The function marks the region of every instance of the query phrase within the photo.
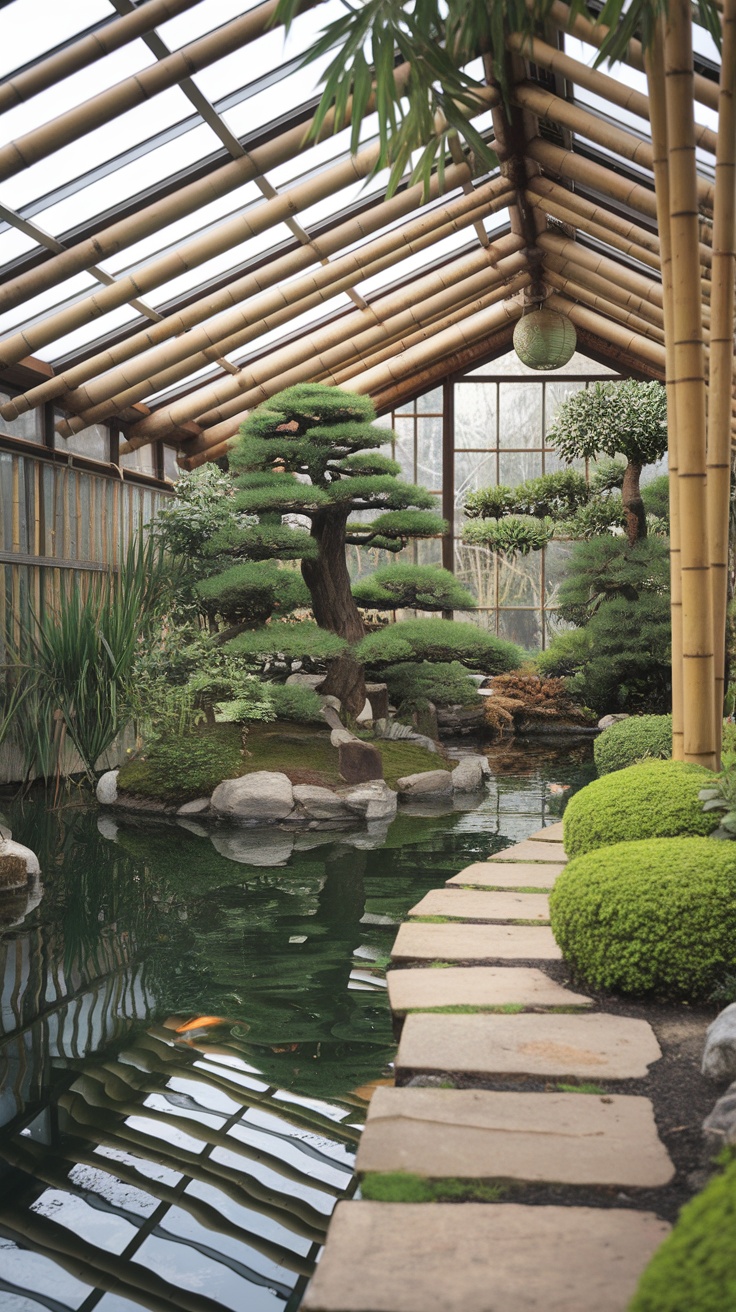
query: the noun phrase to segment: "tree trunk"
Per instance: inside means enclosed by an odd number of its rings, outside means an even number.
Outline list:
[[[351,643],[359,641],[365,635],[365,628],[352,594],[346,558],[345,541],[348,509],[334,508],[314,515],[311,533],[319,545],[316,560],[302,560],[302,575],[310,592],[315,620],[321,628],[337,634]],[[320,690],[324,694],[337,696],[347,711],[354,716],[359,714],[365,703],[365,680],[363,665],[348,651],[336,660],[329,662],[327,677]]]
[[[643,464],[629,460],[624,475],[622,487],[622,500],[626,516],[626,532],[629,545],[633,545],[637,540],[647,537],[646,514],[640,491],[640,478]]]

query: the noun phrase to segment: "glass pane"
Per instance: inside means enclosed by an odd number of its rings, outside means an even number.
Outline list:
[[[497,631],[497,618],[498,612],[493,608],[488,609],[480,609],[476,611],[455,611],[453,616],[455,620],[464,622],[473,623],[478,627],[484,630],[495,634]]]
[[[540,650],[542,641],[542,628],[540,611],[531,610],[499,610],[499,636],[514,642],[528,650]]]
[[[542,456],[541,451],[501,453],[499,457],[499,483],[513,487],[530,478],[540,476],[542,472]]]
[[[572,394],[585,388],[585,383],[568,381],[550,381],[546,386],[545,411],[545,435],[553,427],[559,406]]]
[[[433,491],[440,491],[442,487],[442,430],[443,426],[441,417],[418,417],[417,422],[417,460],[416,481]]]
[[[456,386],[454,391],[455,413],[454,424],[455,448],[470,447],[490,448],[497,445],[496,396],[497,390],[495,385],[464,383]]]
[[[57,450],[83,455],[90,459],[102,461],[109,461],[110,457],[109,438],[109,430],[104,424],[94,424],[66,438],[56,433],[54,445]]]
[[[545,585],[544,602],[545,606],[557,606],[559,589],[569,570],[569,564],[573,549],[575,543],[560,541],[551,541],[544,550],[545,578]]]
[[[8,421],[0,418],[0,433],[39,444],[43,442],[43,411],[39,408],[30,411],[14,420]],[[4,404],[10,400],[8,393],[0,392],[0,404]]]
[[[495,452],[477,452],[455,451],[455,485],[456,531],[460,532],[464,517],[464,504],[469,492],[496,484],[496,465],[497,457]]]
[[[480,366],[472,369],[472,375],[489,376],[522,376],[539,380],[539,372],[530,368],[521,361],[513,349]],[[601,364],[576,351],[566,366],[554,371],[554,375],[576,374],[613,375],[619,372],[614,368]]]
[[[459,582],[468,589],[476,599],[479,606],[490,607],[496,604],[496,570],[494,556],[487,548],[466,545],[456,541],[454,554],[455,560],[455,574]]]
[[[542,446],[542,385],[525,383],[502,383],[499,388],[500,398],[499,446],[509,448],[529,448]]]
[[[430,538],[416,540],[416,550],[417,564],[423,565],[442,566],[442,538]]]
[[[167,446],[163,446],[164,468],[164,475],[165,479],[175,482],[180,478],[183,471],[177,462],[177,449]]]
[[[396,440],[394,458],[399,464],[401,468],[401,476],[411,482],[415,482],[414,437],[414,418],[396,415],[395,422]]]
[[[532,552],[527,556],[518,555],[508,558],[499,558],[499,593],[498,604],[502,607],[511,607],[541,605],[542,552]]]
[[[419,413],[429,413],[442,414],[443,408],[443,389],[438,387],[418,398],[416,404]]]
[[[155,476],[155,448],[150,444],[139,448],[135,451],[125,455],[121,455],[119,462],[122,468],[149,475]]]

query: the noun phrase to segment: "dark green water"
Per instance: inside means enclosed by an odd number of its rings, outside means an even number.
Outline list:
[[[372,1082],[389,1077],[393,1048],[383,969],[400,921],[423,894],[463,867],[527,836],[558,810],[564,784],[572,791],[590,779],[589,749],[567,743],[556,749],[517,745],[491,757],[497,776],[483,803],[464,811],[399,815],[387,833],[307,836],[220,834],[216,839],[178,826],[120,823],[78,802],[49,813],[42,798],[4,804],[16,838],[39,853],[44,894],[35,908],[6,903],[0,945],[0,1308],[20,1312],[132,1312],[133,1308],[266,1312],[297,1308],[336,1201],[354,1188],[351,1166]]]

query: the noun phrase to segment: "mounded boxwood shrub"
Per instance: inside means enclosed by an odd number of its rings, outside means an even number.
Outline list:
[[[272,683],[267,685],[267,691],[277,720],[285,720],[300,723],[316,723],[325,724],[321,711],[322,704],[318,695],[309,687],[298,685]]]
[[[594,747],[595,764],[599,776],[623,769],[645,758],[670,759],[672,755],[672,715],[644,715],[631,717],[610,726],[597,738]]]
[[[734,1259],[734,1235],[736,1231],[736,1161],[732,1161],[721,1173],[714,1177],[702,1192],[685,1205],[672,1231],[656,1252],[644,1272],[628,1312],[723,1312],[736,1307],[736,1263]]]
[[[707,835],[718,825],[712,813],[704,814],[698,794],[714,777],[711,771],[697,765],[676,761],[648,760],[604,776],[594,781],[572,797],[566,808],[563,821],[565,851],[572,857],[613,844],[649,838]]]
[[[550,897],[550,917],[553,933],[566,961],[590,986],[635,994],[650,993],[689,1000],[706,997],[720,981],[736,967],[736,848],[731,843],[717,843],[705,838],[656,838],[617,844],[574,858],[560,875]]]

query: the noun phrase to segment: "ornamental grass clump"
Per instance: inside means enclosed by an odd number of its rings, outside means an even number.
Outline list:
[[[736,1232],[736,1160],[731,1160],[722,1172],[714,1177],[703,1191],[685,1205],[672,1231],[657,1250],[643,1274],[628,1312],[722,1312],[736,1307],[736,1268],[733,1237]]]
[[[670,759],[672,755],[672,715],[643,715],[632,716],[609,727],[597,738],[594,747],[595,764],[599,776],[623,769],[647,758]]]
[[[698,765],[676,761],[649,760],[604,776],[588,785],[570,800],[564,815],[564,841],[566,853],[572,857],[603,847],[641,839],[686,836],[707,836],[716,827],[717,819],[703,812],[699,792],[714,775]]]
[[[659,838],[617,844],[574,858],[559,877],[550,896],[550,919],[553,933],[567,963],[590,986],[635,995],[650,994],[689,1001],[708,997],[719,983],[736,968],[736,853],[730,844],[716,844],[699,837]]]

